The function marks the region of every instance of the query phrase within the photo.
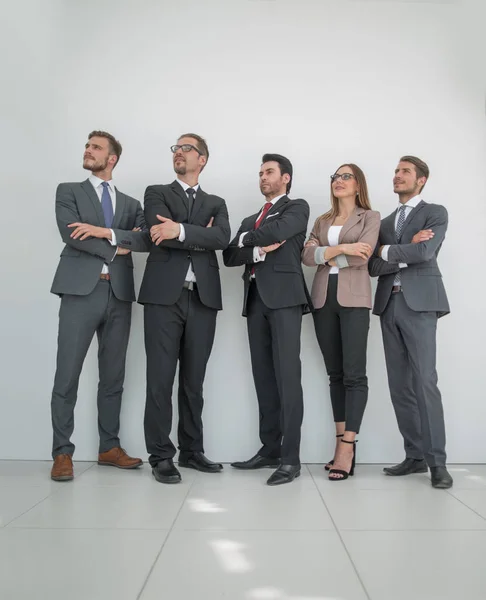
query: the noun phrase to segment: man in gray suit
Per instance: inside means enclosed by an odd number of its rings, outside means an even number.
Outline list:
[[[445,427],[441,395],[437,385],[436,358],[436,337],[437,319],[449,313],[449,306],[437,260],[446,233],[448,222],[447,210],[443,206],[425,203],[419,196],[429,177],[429,169],[425,162],[413,156],[403,156],[395,171],[394,190],[399,196],[399,207],[382,221],[377,248],[369,263],[370,275],[379,277],[373,313],[380,316],[390,392],[400,431],[404,439],[406,458],[401,464],[383,470],[387,475],[397,476],[426,472],[430,466],[433,487],[445,489],[452,487],[453,481],[446,468]]]
[[[54,463],[51,473],[52,480],[65,481],[74,479],[72,457],[75,447],[70,440],[74,427],[74,411],[82,366],[93,337],[96,331],[99,344],[98,426],[100,439],[98,464],[127,469],[140,467],[142,459],[129,457],[119,444],[119,419],[125,371],[125,363],[131,320],[131,307],[135,297],[131,251],[148,252],[152,244],[145,228],[143,211],[138,201],[122,193],[113,185],[112,172],[119,160],[122,150],[120,143],[110,134],[102,131],[93,131],[89,136],[85,148],[83,168],[91,171],[91,176],[81,183],[63,183],[58,186],[56,197],[56,218],[61,237],[65,244],[50,292],[61,296],[59,323],[57,365],[51,403],[53,434],[53,453]]]

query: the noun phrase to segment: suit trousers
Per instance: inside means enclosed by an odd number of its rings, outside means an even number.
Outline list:
[[[257,285],[254,281],[250,283],[247,305],[247,324],[253,375],[259,405],[260,423],[260,438],[263,445],[259,452],[262,456],[281,458],[282,464],[300,465],[300,449],[301,427],[303,416],[303,393],[301,383],[300,337],[303,310],[301,306],[273,309],[268,308],[264,303],[258,291]]]
[[[419,312],[411,310],[406,303],[403,293],[392,293],[385,310],[380,317],[390,393],[397,419],[399,429],[403,437],[406,457],[417,459],[425,459],[430,467],[444,466],[446,462],[445,446],[446,442],[444,415],[436,368],[436,344],[437,312]]]
[[[79,380],[85,358],[94,335],[97,334],[99,347],[98,351],[99,379],[97,399],[98,408],[99,452],[105,452],[120,445],[119,435],[119,421],[125,371],[126,356],[131,322],[131,302],[121,301],[114,295],[109,281],[100,280],[91,294],[81,296],[66,294],[62,296],[59,317],[57,365],[51,402],[51,408],[53,432],[53,457],[59,454],[74,454],[75,446],[70,440],[74,427],[74,409],[76,404]]]
[[[324,306],[313,313],[316,335],[324,360],[329,378],[332,409],[335,422],[345,422],[346,431],[359,432],[368,398],[368,382],[366,372],[368,334],[370,321],[370,310],[365,307],[343,307],[338,303],[337,296],[338,274],[331,274],[329,279],[326,302]]]
[[[202,415],[203,405],[203,382],[215,335],[217,311],[202,304],[196,286],[194,290],[183,289],[178,301],[172,305],[144,304],[145,344],[147,359],[147,383],[144,425],[146,445],[152,467],[162,460],[175,457],[176,449],[170,438],[173,414],[172,403],[172,392],[177,365],[179,361],[178,408],[179,412],[178,441],[181,456],[204,451]]]

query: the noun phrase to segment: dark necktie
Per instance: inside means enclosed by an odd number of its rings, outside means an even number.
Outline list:
[[[192,211],[194,200],[194,199],[196,192],[193,188],[189,188],[185,191],[188,197],[188,213],[190,217]]]
[[[106,227],[111,229],[113,222],[114,214],[113,210],[113,206],[111,198],[109,191],[109,183],[105,181],[102,184],[103,188],[101,202]]]

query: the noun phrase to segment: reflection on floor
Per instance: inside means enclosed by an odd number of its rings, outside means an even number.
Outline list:
[[[171,486],[159,484],[152,477],[148,465],[135,472],[103,468],[91,463],[75,463],[76,479],[69,483],[50,482],[48,462],[0,461],[0,599],[7,600],[274,600],[484,600],[486,595],[486,464],[450,467],[455,483],[451,491],[432,490],[427,474],[396,478],[383,476],[380,466],[358,465],[355,477],[341,483],[328,482],[322,465],[304,465],[301,477],[291,484],[275,488],[264,485],[270,471],[239,472],[226,465],[222,474],[204,474],[182,468],[183,483]]]

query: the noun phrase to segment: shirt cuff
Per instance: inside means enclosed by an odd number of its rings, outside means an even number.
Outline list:
[[[244,246],[243,242],[244,236],[249,232],[245,232],[241,234],[239,240],[238,247],[241,248]]]
[[[253,250],[253,261],[256,263],[265,261],[266,257],[266,253],[263,253],[263,255],[260,255],[260,247],[254,247]]]
[[[338,255],[334,258],[334,259],[336,263],[337,267],[341,269],[349,267],[349,263],[346,257],[346,255],[342,254]]]
[[[384,245],[381,252],[381,257],[384,261],[388,262],[388,253],[390,246],[391,245]]]
[[[183,242],[185,241],[185,229],[183,225],[184,224],[180,224],[180,233],[178,238],[178,241]]]
[[[114,232],[114,230],[110,229],[111,234],[111,238],[112,239],[108,240],[112,246],[117,246],[116,236]]]
[[[399,265],[398,265],[400,269],[405,268],[409,267],[408,266],[408,264],[406,263],[399,263]]]
[[[326,249],[329,247],[325,246],[323,247],[317,247],[315,250],[314,255],[314,259],[317,265],[322,264],[322,265],[326,264],[326,261],[324,257]]]

